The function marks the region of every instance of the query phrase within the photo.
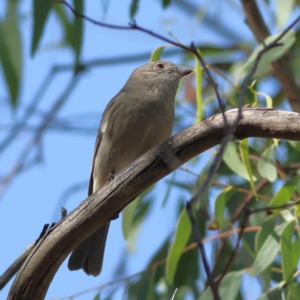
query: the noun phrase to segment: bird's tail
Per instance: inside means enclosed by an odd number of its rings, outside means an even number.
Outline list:
[[[105,249],[105,245],[110,222],[103,226],[95,232],[89,237],[81,243],[78,247],[74,249],[70,257],[68,262],[68,266],[69,270],[73,271],[74,270],[78,270],[82,268],[87,275],[98,276],[102,269],[104,253]]]

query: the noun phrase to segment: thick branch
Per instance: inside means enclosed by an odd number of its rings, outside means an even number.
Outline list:
[[[86,200],[46,234],[38,243],[21,268],[12,286],[8,299],[38,300],[43,299],[52,280],[59,267],[70,252],[92,232],[111,219],[143,191],[193,157],[220,143],[226,134],[222,113],[209,118],[185,130],[169,139],[164,143],[151,150],[137,160],[125,170],[116,176],[115,180],[105,186]],[[300,140],[300,115],[297,113],[275,110],[244,107],[243,112],[243,117],[240,121],[234,133],[236,139],[242,139],[248,137],[265,137],[294,140]],[[236,108],[225,113],[229,125],[233,124],[239,112]]]

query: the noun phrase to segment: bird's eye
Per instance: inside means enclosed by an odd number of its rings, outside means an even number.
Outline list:
[[[154,67],[157,69],[163,70],[165,68],[164,64],[160,63],[159,63]]]

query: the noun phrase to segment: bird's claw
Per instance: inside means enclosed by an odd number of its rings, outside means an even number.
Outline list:
[[[119,213],[118,213],[114,215],[111,220],[115,220],[119,218]]]
[[[115,175],[113,173],[109,173],[107,177],[107,179],[109,182],[115,179]]]

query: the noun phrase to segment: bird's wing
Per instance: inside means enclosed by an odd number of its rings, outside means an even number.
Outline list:
[[[92,195],[94,191],[93,190],[93,186],[94,180],[93,178],[94,168],[96,156],[100,147],[101,141],[102,141],[103,133],[100,126],[98,130],[97,136],[94,149],[94,153],[93,158],[91,171],[90,176],[88,191],[88,196]]]
[[[107,118],[111,110],[111,108],[114,104],[116,102],[115,100],[120,93],[118,93],[108,104],[103,114],[102,118],[98,131],[94,149],[94,153],[93,158],[91,171],[90,176],[88,191],[88,196],[92,195],[95,191],[93,191],[94,180],[93,176],[94,170],[95,160],[98,153],[105,129],[106,128]]]

